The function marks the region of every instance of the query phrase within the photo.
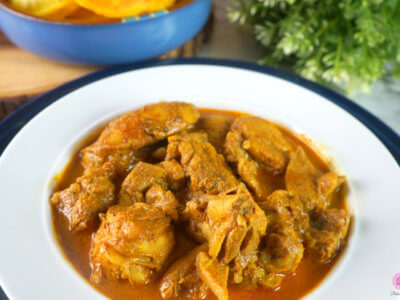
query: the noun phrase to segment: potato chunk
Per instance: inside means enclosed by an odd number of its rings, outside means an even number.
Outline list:
[[[173,229],[170,223],[170,219],[163,213],[161,209],[145,203],[136,203],[128,207],[114,206],[109,209],[106,214],[101,215],[102,222],[93,239],[93,245],[90,254],[93,271],[92,278],[93,282],[99,282],[104,274],[109,278],[115,280],[122,279],[126,279],[133,283],[149,283],[155,273],[159,271],[164,267],[168,257],[174,246],[175,242]]]

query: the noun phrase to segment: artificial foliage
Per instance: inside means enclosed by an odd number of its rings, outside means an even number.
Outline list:
[[[346,93],[352,93],[369,90],[373,82],[385,75],[388,71],[395,76],[400,77],[400,0],[231,0],[232,4],[229,9],[230,20],[248,26],[253,30],[255,37],[266,49],[266,53],[261,63],[272,65],[288,66],[301,75],[309,79],[326,85],[339,87]]]

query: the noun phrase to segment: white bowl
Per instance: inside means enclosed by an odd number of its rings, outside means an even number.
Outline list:
[[[279,122],[296,132],[312,138],[328,158],[332,156],[347,176],[350,186],[349,202],[353,216],[353,229],[344,254],[328,277],[321,285],[308,296],[326,299],[382,299],[395,290],[392,283],[393,276],[400,271],[400,228],[398,218],[400,210],[400,169],[395,159],[400,157],[400,139],[388,128],[366,112],[331,91],[279,70],[235,62],[196,59],[148,63],[108,69],[71,83],[35,100],[0,125],[0,150],[7,145],[0,159],[0,198],[3,203],[0,213],[0,283],[8,296],[14,299],[96,299],[104,297],[89,285],[64,258],[54,236],[48,199],[52,188],[54,176],[66,165],[77,143],[94,128],[122,113],[159,100],[177,100],[191,102],[200,107],[217,108],[244,111]],[[28,124],[9,142],[15,131],[29,120]],[[281,76],[288,77],[296,83],[285,80]],[[379,138],[370,130],[364,124],[373,129]]]

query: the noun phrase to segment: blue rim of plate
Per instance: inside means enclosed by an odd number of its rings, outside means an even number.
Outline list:
[[[129,71],[161,66],[180,65],[209,65],[231,67],[253,71],[269,75],[283,79],[298,85],[314,92],[337,105],[343,108],[365,125],[368,129],[374,133],[390,152],[400,167],[400,137],[390,128],[375,116],[345,97],[319,84],[310,81],[290,72],[276,68],[267,66],[262,66],[251,63],[239,61],[222,59],[196,58],[177,58],[179,59],[155,60],[151,60],[142,62],[116,66],[101,70],[65,84],[42,95],[30,101],[10,115],[0,123],[0,157],[13,138],[31,119],[48,106],[67,94],[75,90],[91,83],[107,77]]]

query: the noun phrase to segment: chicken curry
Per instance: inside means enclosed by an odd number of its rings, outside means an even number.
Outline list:
[[[159,102],[128,113],[112,121],[97,135],[88,139],[60,176],[50,201],[52,207],[55,231],[66,256],[75,268],[98,290],[109,298],[170,299],[180,298],[209,299],[297,299],[310,292],[323,280],[337,260],[345,244],[350,222],[350,216],[346,201],[346,180],[343,176],[331,170],[328,165],[309,145],[285,128],[258,117],[238,112],[198,109],[191,104],[180,102]]]

